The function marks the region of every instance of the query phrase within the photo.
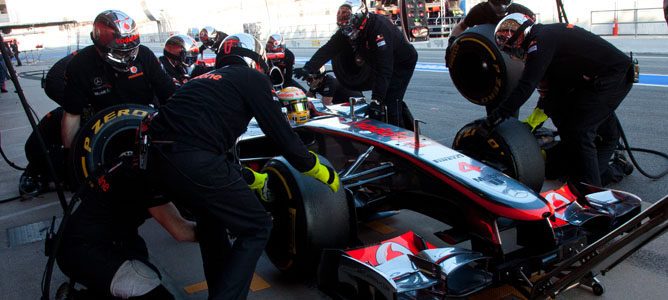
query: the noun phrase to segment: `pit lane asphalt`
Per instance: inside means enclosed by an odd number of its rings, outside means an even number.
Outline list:
[[[8,229],[43,221],[62,214],[54,192],[24,201],[14,201],[0,204],[0,299],[37,299],[40,295],[40,281],[46,260],[43,254],[43,241],[9,247]],[[470,103],[454,88],[447,72],[422,71],[418,69],[414,75],[405,98],[414,115],[427,123],[422,129],[423,134],[449,146],[457,130],[471,120],[484,116],[483,108]],[[668,246],[668,237],[664,235],[641,250],[604,277],[600,277],[607,292],[601,297],[595,297],[589,291],[578,289],[566,292],[560,299],[664,299],[668,286],[668,257],[665,250]],[[197,288],[196,284],[204,281],[198,244],[178,244],[152,219],[139,229],[147,242],[152,260],[160,269],[165,283],[178,299],[206,299],[206,290],[187,294],[185,287]],[[617,112],[632,146],[668,152],[668,104],[665,99],[668,87],[660,86],[636,85],[621,105]],[[293,281],[281,275],[263,255],[255,272],[260,279],[255,281],[253,287],[257,289],[249,294],[249,299],[326,299],[325,295],[315,288],[313,280]],[[22,147],[31,130],[10,81],[6,84],[11,93],[0,94],[0,131],[3,149],[10,159],[22,167],[26,164]],[[447,246],[431,234],[446,228],[441,223],[409,211],[402,211],[399,215],[361,226],[361,239],[367,243],[383,240],[412,229],[437,246]],[[20,80],[28,101],[40,117],[57,105],[45,96],[35,76],[55,62],[60,55],[43,56],[42,61],[19,67],[16,71],[25,75]],[[654,202],[668,193],[668,178],[655,181],[646,178],[636,172],[611,187],[637,194],[647,202]],[[0,161],[0,200],[17,195],[17,184],[20,173]],[[640,56],[641,74],[668,75],[668,56]],[[443,60],[443,51],[419,50],[420,64],[439,66]],[[646,155],[637,155],[642,166],[655,173],[667,167],[668,163]],[[311,56],[315,49],[292,49],[300,62]],[[51,295],[66,278],[56,269],[52,282]],[[538,98],[534,95],[520,112],[520,117],[527,117]],[[547,181],[545,187],[557,187],[559,182]]]

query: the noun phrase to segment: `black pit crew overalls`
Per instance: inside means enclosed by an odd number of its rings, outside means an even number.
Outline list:
[[[300,84],[293,79],[293,70],[295,61],[295,57],[293,52],[286,48],[285,47],[284,58],[271,60],[272,64],[280,69],[284,77],[284,82],[283,87],[296,87],[306,92],[307,90],[303,88]]]
[[[358,91],[354,91],[347,88],[340,84],[337,79],[330,75],[325,75],[322,82],[317,88],[311,90],[309,91],[313,93],[322,95],[322,97],[332,97],[332,103],[335,104],[348,103],[351,97],[361,97],[364,95]]]
[[[111,185],[105,193],[98,188],[87,188],[79,195],[81,202],[73,212],[65,226],[60,246],[56,255],[56,260],[60,269],[73,281],[84,285],[87,289],[86,299],[113,299],[111,290],[117,285],[123,285],[125,289],[130,289],[133,283],[114,281],[115,276],[123,276],[117,274],[122,265],[132,263],[135,267],[144,269],[141,273],[147,277],[160,276],[158,269],[149,262],[149,253],[145,242],[138,232],[138,228],[150,216],[148,209],[168,202],[164,197],[153,197],[143,174],[126,167],[122,167],[111,174],[105,174],[105,181]],[[174,299],[164,286],[160,285],[143,296],[133,297],[129,299]]]
[[[116,72],[109,64],[105,63],[97,52],[96,46],[89,46],[78,52],[68,65],[66,72],[65,96],[63,107],[69,114],[81,115],[89,104],[95,112],[115,104],[131,103],[147,105],[155,103],[154,98],[163,104],[172,94],[176,88],[171,79],[162,68],[158,60],[150,49],[140,44],[137,56],[128,73]]]
[[[210,299],[245,299],[257,261],[262,253],[271,231],[272,219],[240,174],[240,168],[227,153],[240,135],[244,133],[251,118],[255,117],[262,130],[290,163],[301,172],[311,169],[315,164],[315,157],[307,151],[282,114],[268,76],[250,68],[241,61],[192,79],[179,89],[150,122],[148,130],[152,143],[148,158],[148,169],[149,177],[155,187],[172,201],[189,209],[193,214],[198,226],[198,235]],[[234,244],[230,245],[227,230],[236,237]]]
[[[539,105],[552,120],[558,129],[562,144],[567,153],[570,179],[600,186],[607,183],[611,171],[608,163],[617,144],[620,136],[617,119],[614,112],[631,88],[633,83],[633,66],[630,58],[604,39],[586,30],[570,24],[535,24],[521,46],[528,52],[525,67],[517,86],[505,101],[500,104],[500,109],[510,112],[517,110],[531,95],[542,79],[547,82],[549,90]]]
[[[396,26],[391,23],[385,16],[370,14],[365,28],[357,39],[352,42],[339,30],[334,34],[328,42],[317,51],[304,67],[308,72],[312,73],[338,54],[348,47],[352,47],[355,54],[371,65],[375,72],[375,76],[371,99],[379,101],[387,107],[388,123],[412,130],[413,126],[411,114],[403,100],[407,88],[414,71],[418,56],[417,52]]]

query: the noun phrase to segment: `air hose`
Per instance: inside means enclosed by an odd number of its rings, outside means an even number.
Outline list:
[[[10,166],[15,169],[20,171],[24,171],[26,169],[22,167],[20,167],[8,159],[8,158],[5,154],[2,148],[1,137],[1,133],[0,136],[0,154],[7,163]]]
[[[632,151],[642,152],[656,155],[664,158],[668,161],[668,154],[664,153],[655,150],[640,148],[630,147],[627,139],[621,124],[617,118],[617,123],[623,143],[623,147],[620,148],[620,150],[625,150],[629,156],[632,163],[642,175],[651,179],[659,179],[668,174],[668,167],[663,171],[657,175],[653,175],[648,173],[640,167],[633,154]]]

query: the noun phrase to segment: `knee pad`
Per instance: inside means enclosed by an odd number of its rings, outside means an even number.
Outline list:
[[[153,269],[144,263],[138,260],[127,260],[119,267],[112,280],[110,287],[110,291],[113,296],[123,298],[123,299],[145,295],[162,284],[158,273]]]

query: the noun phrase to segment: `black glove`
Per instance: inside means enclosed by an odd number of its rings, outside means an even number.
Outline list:
[[[372,99],[369,104],[367,108],[367,114],[369,118],[383,122],[387,122],[386,120],[385,105],[378,101],[379,100]]]
[[[487,118],[478,123],[478,128],[477,132],[484,137],[489,137],[489,136],[497,126],[512,115],[505,110],[500,108],[495,108],[487,117]]]
[[[305,79],[308,77],[310,77],[310,71],[305,68],[297,68],[293,69],[293,77],[294,77],[298,79]]]
[[[448,43],[445,54],[445,59],[446,67],[450,68],[449,61],[450,53],[452,45],[454,42],[456,38],[456,37],[451,35],[448,40]]]

